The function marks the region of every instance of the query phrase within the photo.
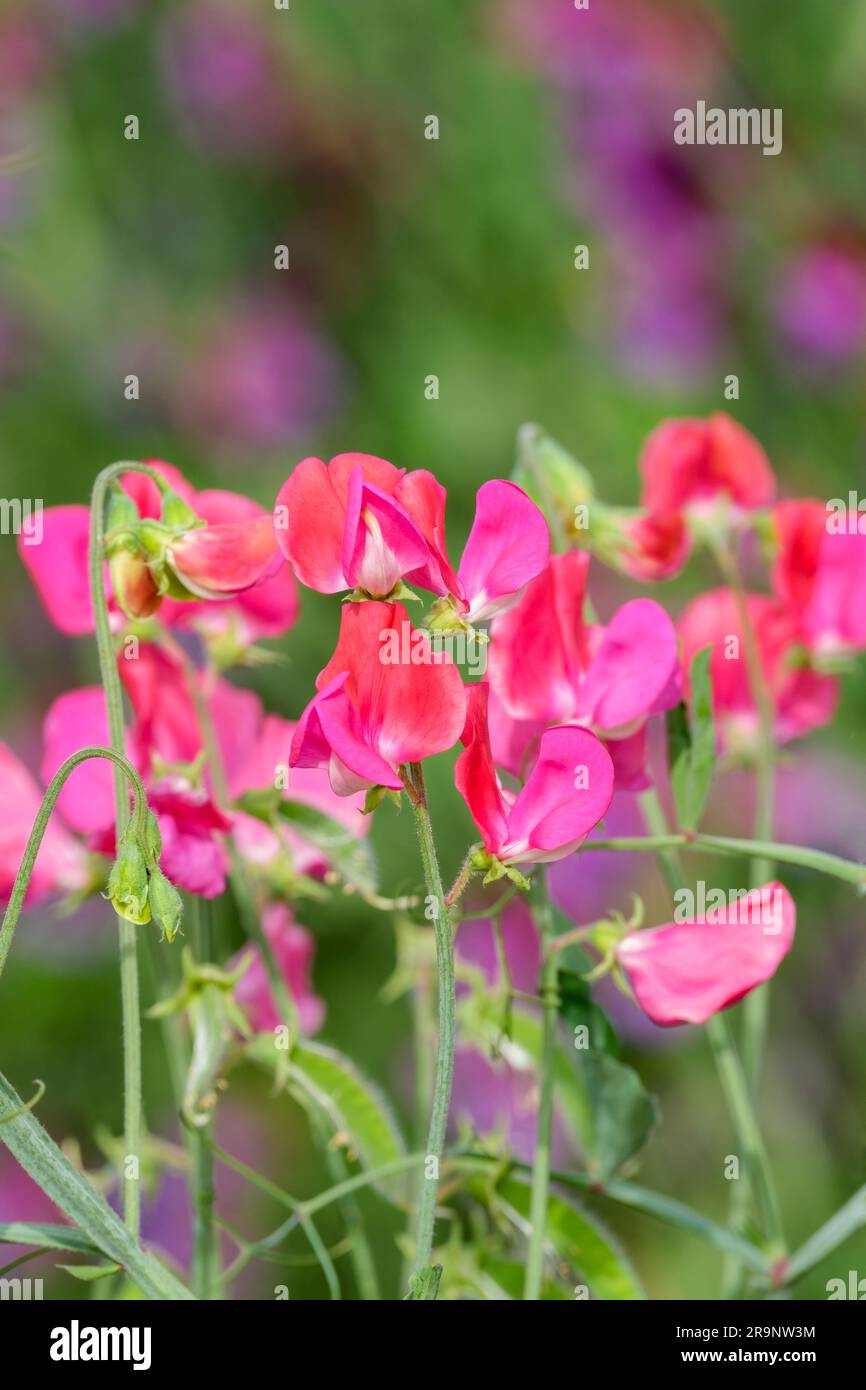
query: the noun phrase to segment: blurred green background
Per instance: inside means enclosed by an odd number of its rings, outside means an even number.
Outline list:
[[[679,4],[554,0],[442,0],[430,9],[408,0],[293,0],[285,12],[265,0],[8,0],[0,10],[0,462],[3,495],[82,503],[98,470],[113,459],[168,458],[197,485],[242,489],[269,506],[289,470],[305,455],[361,450],[435,473],[448,486],[450,547],[458,555],[480,482],[510,473],[518,425],[536,419],[579,455],[610,501],[635,502],[639,442],[660,417],[728,408],[762,439],[785,492],[839,497],[863,486],[866,317],[865,8],[854,0],[789,0],[783,13],[742,0]],[[863,909],[846,890],[791,875],[801,916],[796,951],[775,994],[764,1114],[794,1246],[866,1179]],[[55,1136],[74,1136],[95,1164],[94,1127],[120,1128],[119,1002],[109,914],[94,906],[72,921],[37,910],[26,920],[3,986],[0,1033],[3,1069],[23,1091],[37,1075],[49,1088],[38,1112]],[[314,906],[302,918],[317,933],[316,987],[329,1006],[323,1037],[352,1055],[410,1118],[409,1006],[379,998],[395,962],[389,919],[348,903],[338,916]],[[640,1180],[723,1217],[728,1193],[720,1170],[731,1139],[702,1038],[688,1035],[628,1053],[659,1100],[664,1122],[646,1157]],[[3,536],[2,734],[35,768],[43,710],[60,691],[95,678],[94,646],[54,634],[18,562],[13,538]],[[866,683],[848,677],[838,725],[791,754],[791,836],[860,857],[865,847]],[[327,1184],[298,1112],[241,1077],[232,1081],[222,1140],[299,1195]],[[718,1296],[719,1260],[699,1244],[601,1205],[655,1298]],[[304,592],[300,624],[278,644],[282,664],[243,676],[274,710],[296,718],[336,640],[336,603]],[[783,109],[784,152],[675,147],[671,112],[697,100]],[[384,806],[373,828],[386,893],[414,891],[419,877],[409,818]],[[444,758],[431,788],[446,870],[455,869],[470,832]],[[148,1120],[172,1132],[168,1085],[155,1025],[146,1025]],[[373,1196],[362,1201],[393,1292],[399,1266],[396,1216]],[[866,1265],[866,1240],[853,1241],[797,1288],[798,1296],[823,1297],[826,1279]],[[231,1190],[239,1227],[261,1233],[279,1218],[247,1192]],[[0,1215],[41,1215],[28,1209],[5,1160],[0,1168]],[[711,574],[699,567],[656,596],[676,608]],[[323,1296],[317,1271],[291,1271],[292,1297]],[[745,833],[732,789],[717,796],[718,821]],[[605,577],[598,592],[603,613],[626,588]],[[269,1267],[244,1289],[270,1296]],[[739,399],[725,402],[724,379],[739,376]],[[74,1296],[81,1288],[58,1275],[51,1290]],[[124,379],[137,374],[140,399],[125,400]],[[289,247],[290,269],[274,269],[276,246]],[[574,269],[575,246],[587,245],[590,268]],[[127,116],[138,117],[138,140],[123,138]]]

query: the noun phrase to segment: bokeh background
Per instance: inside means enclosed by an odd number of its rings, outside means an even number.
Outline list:
[[[536,419],[578,455],[611,501],[634,502],[639,442],[660,417],[722,409],[724,377],[738,374],[741,396],[728,406],[766,445],[784,493],[837,497],[863,488],[866,369],[865,8],[855,0],[788,0],[783,12],[745,0],[596,0],[582,13],[568,0],[363,0],[292,0],[288,12],[260,0],[6,0],[0,12],[0,492],[54,503],[86,501],[94,474],[112,459],[165,457],[199,485],[244,489],[266,505],[298,459],[352,449],[435,472],[449,488],[449,535],[457,554],[480,482],[510,473],[518,425]],[[796,1246],[866,1179],[865,908],[847,889],[791,872],[800,915],[797,945],[775,990],[763,1109],[791,1241]],[[109,914],[99,902],[70,917],[29,913],[2,983],[0,1058],[22,1092],[36,1076],[48,1084],[38,1114],[94,1168],[104,1162],[98,1131],[119,1132],[121,1055],[115,943]],[[390,920],[347,900],[336,912],[312,905],[302,916],[318,937],[315,981],[329,1008],[322,1036],[355,1057],[411,1125],[409,1004],[381,997],[395,960]],[[732,1141],[702,1035],[640,1028],[625,1018],[626,1053],[659,1099],[663,1122],[645,1157],[640,1179],[723,1218],[729,1193],[721,1169]],[[859,857],[866,851],[866,682],[853,674],[835,727],[790,750],[781,778],[779,834]],[[94,648],[51,630],[6,535],[0,543],[3,602],[0,734],[37,767],[41,716],[57,693],[95,677]],[[220,1111],[221,1141],[299,1195],[329,1183],[297,1110],[238,1075]],[[719,1259],[694,1241],[599,1203],[655,1298],[718,1296]],[[278,646],[282,663],[236,679],[255,685],[272,709],[296,717],[336,639],[335,603],[304,592],[300,624]],[[674,145],[672,110],[696,101],[783,108],[784,152]],[[584,862],[558,889],[579,922],[640,890],[655,921],[667,910],[651,865]],[[419,880],[409,818],[386,805],[372,831],[387,893],[414,891]],[[470,831],[444,759],[432,782],[446,868],[455,868]],[[185,1257],[182,1180],[166,1177],[148,1210],[150,1236]],[[146,1024],[147,1116],[154,1131],[176,1138],[159,1034]],[[0,1218],[52,1219],[47,1203],[0,1152]],[[374,1196],[362,1199],[387,1288],[397,1292],[399,1219]],[[238,1179],[223,1182],[224,1215],[247,1234],[267,1231],[279,1215]],[[715,827],[747,833],[749,786],[733,774],[720,784],[710,813]],[[823,1297],[826,1280],[866,1266],[866,1241],[854,1239],[797,1288],[797,1296]],[[697,566],[655,595],[676,610],[712,573]],[[300,1264],[289,1271],[292,1297],[323,1296],[320,1274]],[[599,571],[593,591],[603,615],[629,590]],[[253,1272],[240,1292],[270,1296],[275,1277],[270,1267]],[[75,1297],[83,1288],[55,1273],[50,1292]],[[140,399],[124,399],[124,378],[139,376]],[[278,244],[289,246],[290,269],[273,268]],[[590,268],[575,270],[574,248],[589,246]],[[126,116],[138,116],[139,139],[124,139]],[[438,140],[425,139],[427,117],[438,117]]]

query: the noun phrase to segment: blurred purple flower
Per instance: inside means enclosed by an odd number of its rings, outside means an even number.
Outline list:
[[[290,306],[255,301],[227,312],[221,321],[211,328],[180,387],[179,412],[187,424],[215,445],[225,444],[265,449],[290,443],[319,426],[333,407],[339,391],[340,372],[335,355],[324,339]]]
[[[173,103],[190,138],[216,155],[248,154],[267,149],[282,140],[287,128],[286,82],[281,80],[274,48],[253,16],[219,0],[197,0],[169,17],[162,32],[160,46],[165,81]]]
[[[859,353],[866,342],[866,258],[833,247],[815,247],[798,256],[785,267],[775,295],[775,314],[780,332],[793,353],[816,365],[836,365]]]
[[[451,1112],[452,1124],[469,1123],[480,1135],[503,1134],[512,1154],[521,1161],[531,1162],[535,1151],[538,1103],[538,1080],[534,1068],[513,1065],[503,1057],[493,1062],[473,1048],[458,1048],[455,1057]],[[552,1153],[554,1166],[565,1165],[574,1150],[560,1116],[554,1111]]]

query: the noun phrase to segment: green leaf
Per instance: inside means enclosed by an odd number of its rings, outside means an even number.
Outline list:
[[[375,1085],[362,1075],[349,1059],[337,1051],[321,1044],[306,1042],[297,1045],[288,1056],[274,1047],[274,1041],[266,1035],[259,1035],[249,1046],[248,1051],[256,1061],[285,1075],[328,1116],[336,1130],[347,1134],[363,1167],[375,1170],[406,1156],[406,1145],[388,1103]],[[376,1187],[388,1200],[402,1201],[406,1191],[405,1177],[386,1179]]]
[[[525,1268],[523,1264],[497,1256],[487,1255],[480,1259],[480,1267],[484,1275],[496,1285],[507,1299],[522,1301],[525,1278]],[[571,1301],[571,1295],[559,1284],[551,1280],[544,1280],[542,1284],[541,1297],[542,1301]]]
[[[87,1265],[59,1265],[58,1267],[79,1281],[91,1283],[118,1273],[121,1267],[116,1264]]]
[[[0,1244],[13,1244],[68,1251],[92,1255],[101,1253],[99,1247],[74,1227],[27,1222],[0,1223]]]
[[[712,687],[710,673],[711,646],[706,646],[694,655],[690,668],[691,716],[683,702],[668,713],[668,754],[672,787],[677,811],[679,827],[685,830],[697,830],[713,778],[716,754],[715,731],[712,708]]]
[[[657,1120],[657,1107],[653,1098],[645,1089],[637,1071],[616,1059],[596,1050],[576,1051],[575,1057],[587,1091],[591,1119],[589,1131],[583,1138],[587,1166],[602,1182],[612,1178],[643,1148]]]
[[[788,1280],[792,1282],[800,1277],[831,1253],[852,1234],[866,1225],[866,1185],[864,1185],[816,1232],[806,1242],[790,1259],[787,1274]]]
[[[597,1220],[572,1202],[552,1192],[548,1197],[546,1235],[547,1240],[588,1286],[592,1294],[598,1299],[622,1301],[642,1300],[646,1296],[633,1270],[611,1235]],[[498,1184],[495,1197],[505,1213],[524,1234],[529,1234],[530,1224],[531,1189],[529,1184],[509,1177]]]
[[[292,826],[302,838],[326,855],[334,868],[346,882],[362,893],[376,891],[377,881],[375,866],[370,848],[366,841],[359,840],[354,832],[329,815],[303,802],[282,798],[276,807],[278,814]]]
[[[595,1034],[590,1030],[590,1049],[566,1047],[561,1036],[554,1055],[555,1106],[579,1144],[588,1170],[599,1181],[607,1181],[643,1148],[657,1119],[656,1104],[633,1069],[595,1046]],[[539,1015],[518,1008],[511,1017],[511,1040],[537,1065],[542,1049],[542,1024]],[[475,1038],[482,1047],[491,1047],[498,1038],[499,1024],[497,1017],[485,1007],[483,1015],[472,1009],[464,1009],[461,1016],[464,1036]]]
[[[0,1122],[0,1139],[39,1186],[92,1243],[98,1252],[124,1268],[146,1297],[159,1300],[192,1300],[193,1294],[151,1254],[138,1246],[112,1209],[69,1161],[31,1112],[24,1111],[13,1118],[8,1118],[23,1108],[21,1099],[5,1077],[0,1073]]]
[[[590,1047],[616,1057],[619,1052],[619,1041],[612,1025],[604,1012],[594,1001],[590,983],[572,970],[560,969],[557,977],[560,1015],[568,1025],[574,1038],[574,1028],[586,1027]]]

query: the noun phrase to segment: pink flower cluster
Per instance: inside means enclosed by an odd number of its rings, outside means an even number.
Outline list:
[[[699,543],[730,556],[750,528],[775,541],[768,593],[749,593],[729,585],[700,594],[675,622],[655,599],[633,598],[599,623],[587,597],[590,556],[580,549],[552,555],[546,518],[524,489],[504,479],[483,484],[461,560],[453,566],[446,541],[446,491],[430,472],[400,470],[382,458],[356,453],[299,462],[278,494],[273,514],[236,493],[195,491],[170,464],[152,463],[155,479],[130,472],[113,498],[106,538],[106,592],[116,633],[137,638],[132,660],[121,650],[119,668],[129,702],[128,754],[142,775],[162,833],[166,872],[182,889],[208,897],[223,892],[226,880],[225,836],[231,834],[270,902],[266,929],[309,1024],[322,1016],[308,981],[312,944],[284,906],[288,883],[328,872],[328,858],[288,819],[254,814],[252,793],[302,800],[363,837],[380,796],[413,790],[411,767],[461,744],[453,777],[481,838],[471,861],[489,880],[505,875],[526,886],[519,868],[570,856],[600,822],[614,795],[649,787],[648,729],[686,696],[691,657],[710,644],[714,710],[723,747],[748,750],[760,725],[753,678],[741,649],[753,642],[770,700],[777,741],[802,734],[831,718],[837,693],[827,661],[863,647],[866,628],[852,599],[866,576],[866,542],[856,524],[834,531],[823,503],[776,500],[774,473],[760,444],[741,426],[719,413],[706,420],[668,420],[651,433],[640,456],[641,508],[619,526],[618,568],[643,579],[669,577]],[[694,1021],[730,1004],[772,972],[792,943],[794,912],[790,899],[784,930],[771,938],[682,922],[625,936],[616,954],[643,1009],[659,1023]],[[226,681],[224,667],[250,658],[253,642],[288,632],[298,612],[295,579],[324,594],[344,593],[337,644],[296,724],[265,713],[257,696]],[[98,857],[114,850],[111,773],[93,762],[78,770],[63,793],[30,888],[33,898],[85,889],[99,881]],[[51,620],[70,635],[93,629],[87,581],[88,510],[70,506],[47,509],[41,546],[22,546],[21,553]],[[45,718],[43,778],[81,744],[107,741],[101,690],[84,688],[60,696]],[[0,753],[4,812],[0,833],[0,888],[8,893],[39,795],[37,784],[9,748]],[[486,678],[466,683],[453,653],[454,640],[468,635],[487,644]],[[241,991],[259,1021],[274,1015],[259,961]],[[423,625],[414,626],[405,605],[417,587],[434,597]],[[209,770],[208,728],[218,747],[222,779]]]

